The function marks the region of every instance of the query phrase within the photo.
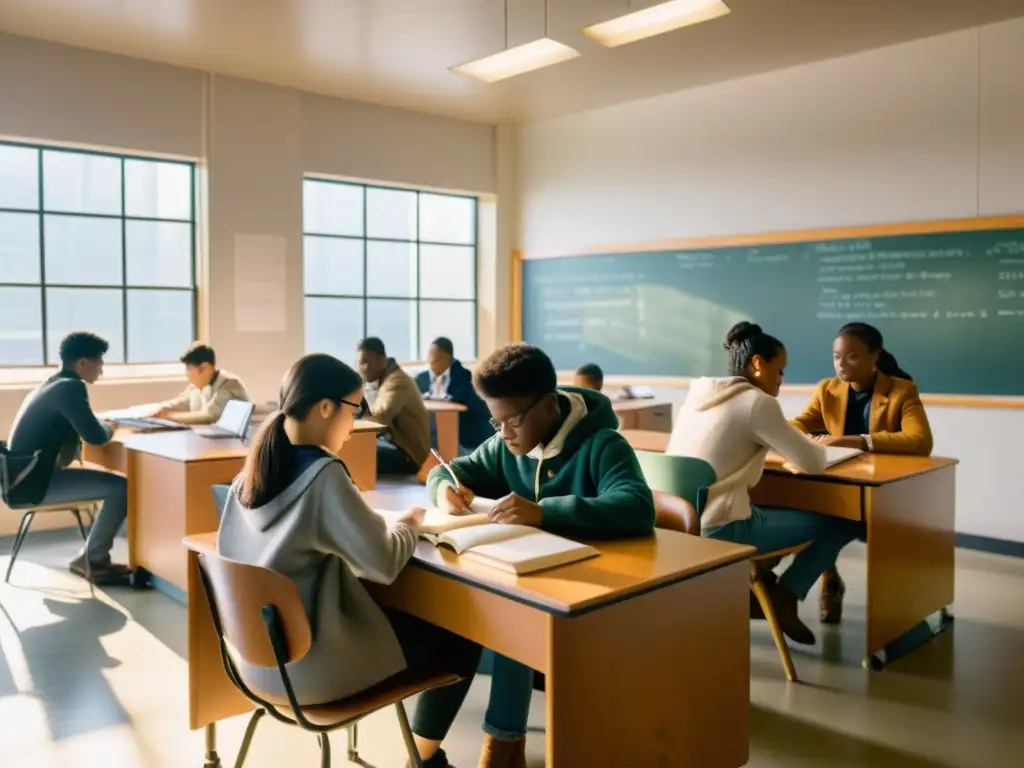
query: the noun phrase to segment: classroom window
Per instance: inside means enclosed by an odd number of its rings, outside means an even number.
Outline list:
[[[174,362],[195,336],[196,301],[194,167],[192,163],[0,142],[0,367],[33,367],[58,364],[60,339],[73,330],[89,330],[106,338],[111,345],[105,360],[110,363],[144,364]]]
[[[368,335],[382,338],[391,357],[401,361],[423,360],[430,342],[439,335],[451,338],[458,356],[469,359],[476,356],[477,201],[474,197],[307,178],[303,189],[305,340],[307,352],[324,352],[352,361],[358,341]]]

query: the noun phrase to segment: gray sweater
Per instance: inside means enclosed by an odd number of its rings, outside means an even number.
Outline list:
[[[217,539],[217,552],[232,559],[265,567],[289,576],[297,585],[313,629],[312,647],[305,657],[287,666],[300,705],[310,705],[329,702],[355,694],[407,668],[405,658],[387,618],[359,580],[391,584],[411,557],[417,540],[415,529],[402,523],[390,526],[368,506],[338,459],[325,457],[312,464],[278,496],[262,507],[247,509],[237,500],[238,477],[224,508]],[[278,670],[254,667],[240,662],[237,655],[234,660],[245,683],[272,702],[287,702]]]

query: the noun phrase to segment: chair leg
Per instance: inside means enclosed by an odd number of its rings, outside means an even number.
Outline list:
[[[255,710],[247,725],[235,762],[234,768],[242,768],[247,755],[257,726],[259,721],[266,713],[266,709],[260,708]]]
[[[358,721],[346,727],[348,743],[348,759],[350,762],[359,763],[360,761],[358,750]]]
[[[74,508],[70,510],[76,521],[78,529],[83,541],[87,541],[88,535],[81,516],[81,509]]]
[[[763,611],[770,628],[774,642],[780,655],[788,682],[798,682],[798,678],[786,639],[778,622],[771,599],[764,584],[759,577],[753,577],[750,586],[756,597]],[[756,566],[752,564],[752,575],[757,572],[753,570]]]
[[[321,768],[330,768],[331,764],[330,744],[328,734],[326,732],[318,734],[318,738],[321,751]]]
[[[5,577],[5,583],[9,583],[10,576],[12,572],[15,561],[35,515],[35,511],[30,510],[23,515],[15,539],[13,543],[8,566]]]
[[[422,768],[423,763],[419,756],[411,728],[403,702],[397,702],[395,705],[400,727],[412,768]]]

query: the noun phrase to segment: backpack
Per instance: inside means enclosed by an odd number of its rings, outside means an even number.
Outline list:
[[[13,508],[18,506],[18,501],[12,501],[12,492],[28,477],[38,464],[41,451],[38,450],[29,455],[12,454],[6,441],[0,441],[0,496],[7,506]]]

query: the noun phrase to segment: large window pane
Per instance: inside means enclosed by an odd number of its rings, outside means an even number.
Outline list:
[[[126,224],[125,236],[126,252],[127,284],[135,286],[190,287],[193,282],[192,251],[192,226],[188,223],[140,221],[128,220]]]
[[[416,314],[416,302],[405,300],[380,300],[368,299],[367,304],[367,336],[375,336],[382,339],[389,355],[399,361],[411,361],[416,359],[417,339]]]
[[[362,296],[364,291],[364,262],[363,255],[364,241],[360,239],[349,239],[330,237],[306,236],[304,240],[304,290],[306,294],[316,294]]]
[[[46,292],[47,354],[49,363],[59,361],[59,345],[64,336],[73,331],[87,330],[97,334],[107,340],[110,346],[105,358],[106,362],[117,363],[124,362],[124,345],[122,291],[118,289],[60,288],[49,288]]]
[[[44,361],[43,357],[41,295],[40,288],[0,287],[0,367],[13,366],[42,365]]]
[[[303,220],[304,232],[308,234],[327,234],[357,236],[363,236],[363,188],[359,186],[332,182],[305,180],[303,184]]]
[[[85,285],[120,285],[122,281],[122,243],[121,220],[117,219],[51,215],[46,214],[44,220],[46,282],[50,284]]]
[[[125,160],[125,213],[129,216],[153,218],[190,220],[192,216],[192,166],[179,163],[160,162],[141,160]]]
[[[475,331],[476,327],[475,304],[471,302],[452,302],[424,300],[420,302],[420,359],[426,359],[426,352],[432,340],[440,336],[448,337],[452,341],[456,357],[471,359],[476,357],[476,346]]]
[[[0,208],[39,209],[38,182],[38,149],[5,145],[0,144]]]
[[[471,247],[427,245],[420,245],[420,295],[426,298],[473,299],[476,293],[475,268],[475,248]]]
[[[473,245],[476,241],[476,201],[472,198],[420,193],[419,241],[434,242]]]
[[[39,218],[37,214],[0,212],[0,283],[38,283],[40,279],[39,227]]]
[[[372,237],[403,240],[417,240],[417,227],[416,192],[409,191],[368,187],[366,193],[367,221],[367,236]]]
[[[416,254],[417,248],[414,243],[406,243],[383,241],[367,241],[367,273],[366,296],[402,297],[416,297]]]
[[[193,326],[193,296],[190,290],[128,290],[127,295],[128,363],[155,363],[176,360],[195,337]]]
[[[121,195],[121,159],[116,157],[59,151],[43,150],[43,174],[44,208],[49,211],[118,215],[122,214]]]
[[[309,353],[319,352],[331,354],[344,361],[354,362],[356,354],[356,346],[366,334],[363,327],[363,299],[306,298],[305,303],[305,348]]]

